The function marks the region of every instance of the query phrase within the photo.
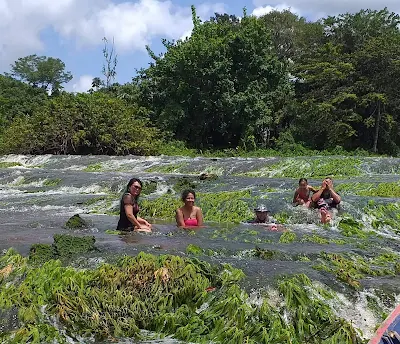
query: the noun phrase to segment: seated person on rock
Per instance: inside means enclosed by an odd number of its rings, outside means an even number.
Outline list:
[[[120,204],[120,216],[117,227],[117,230],[123,230],[127,231],[131,230],[147,232],[151,232],[151,224],[146,220],[141,218],[137,215],[139,212],[139,206],[137,201],[142,189],[142,182],[136,178],[132,178],[128,183],[124,194],[121,199]]]
[[[202,212],[200,208],[194,205],[196,196],[194,190],[184,190],[182,193],[181,199],[184,205],[176,210],[176,218],[177,226],[181,228],[190,228],[203,226],[203,217]]]
[[[321,218],[321,222],[325,224],[330,222],[332,218],[332,212],[329,210],[337,209],[341,201],[341,197],[336,192],[333,187],[333,183],[332,178],[328,177],[323,180],[321,187],[312,197],[313,207],[318,208],[320,212]]]

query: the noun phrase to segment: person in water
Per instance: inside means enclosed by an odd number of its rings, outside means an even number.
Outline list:
[[[142,189],[142,182],[136,178],[132,178],[128,183],[124,194],[121,199],[120,204],[120,216],[117,227],[118,230],[131,230],[147,232],[151,232],[151,224],[147,221],[143,219],[138,216],[139,210],[139,206],[137,201]]]
[[[296,190],[293,199],[293,203],[295,206],[300,205],[307,207],[307,208],[310,207],[311,201],[311,193],[314,193],[318,191],[318,190],[308,184],[308,182],[306,178],[301,178],[299,181],[299,186]]]
[[[195,200],[196,196],[195,192],[192,190],[184,190],[181,195],[181,199],[184,203],[184,205],[176,210],[176,218],[177,226],[183,228],[198,227],[203,225],[203,217],[202,212],[200,208],[194,205]]]
[[[269,216],[270,212],[265,205],[262,204],[260,205],[254,209],[255,215],[255,219],[249,222],[252,224],[268,226],[267,227],[268,229],[273,230],[281,230],[283,229],[282,225],[280,225],[276,224],[274,219],[273,218]]]
[[[318,191],[313,194],[312,198],[313,206],[319,209],[321,216],[321,223],[329,223],[332,218],[332,214],[329,210],[337,209],[341,201],[341,197],[339,195],[334,189],[333,185],[333,181],[329,176],[323,180],[321,187]]]

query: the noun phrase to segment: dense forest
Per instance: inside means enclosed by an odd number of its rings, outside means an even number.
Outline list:
[[[211,151],[242,152],[270,150],[299,154],[313,150],[342,151],[354,151],[396,155],[400,155],[400,28],[400,16],[385,9],[380,11],[362,10],[357,13],[332,16],[313,22],[287,11],[269,13],[260,17],[248,16],[245,9],[242,18],[226,14],[218,14],[202,23],[192,7],[194,28],[191,37],[176,41],[162,40],[166,51],[158,56],[147,46],[152,61],[148,67],[132,73],[132,82],[122,85],[114,83],[117,65],[113,48],[105,38],[103,76],[93,79],[92,89],[87,93],[74,94],[64,91],[62,86],[73,78],[63,62],[56,58],[33,55],[19,58],[11,67],[10,72],[0,76],[0,153],[43,154],[171,154],[188,151]]]

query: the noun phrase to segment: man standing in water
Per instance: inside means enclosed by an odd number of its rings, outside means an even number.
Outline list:
[[[312,199],[314,206],[320,210],[321,218],[321,222],[325,224],[331,221],[332,215],[329,210],[333,208],[337,208],[341,201],[341,197],[338,195],[334,189],[332,180],[330,177],[326,177],[323,181],[321,187],[318,191],[313,194]]]

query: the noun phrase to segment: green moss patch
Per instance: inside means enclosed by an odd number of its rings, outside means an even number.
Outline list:
[[[80,229],[87,228],[88,226],[87,222],[83,219],[81,218],[79,214],[76,214],[69,218],[65,225],[66,228],[71,229]]]

